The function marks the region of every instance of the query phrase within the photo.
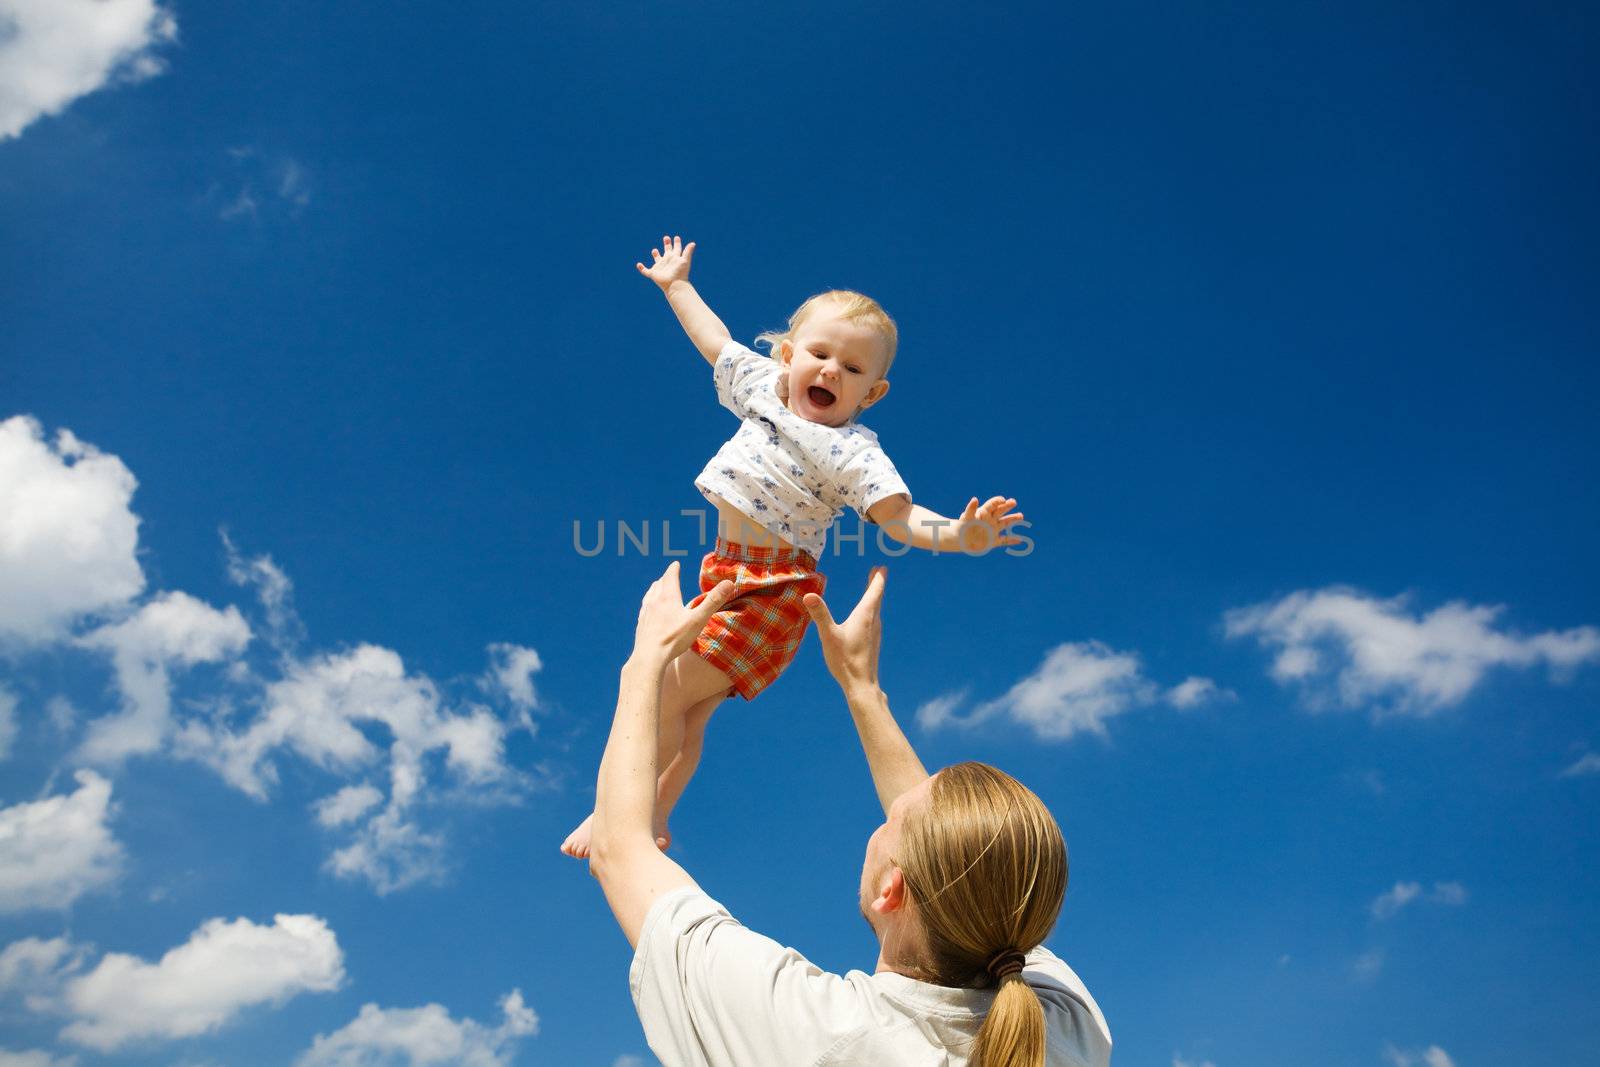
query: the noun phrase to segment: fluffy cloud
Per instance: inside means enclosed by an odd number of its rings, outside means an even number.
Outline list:
[[[268,641],[282,653],[287,654],[304,638],[303,626],[293,606],[293,587],[287,576],[270,557],[265,555],[249,558],[242,555],[226,532],[222,531],[221,536],[227,556],[227,575],[234,584],[254,589],[265,615]]]
[[[1187,1060],[1174,1053],[1172,1060],[1172,1067],[1216,1067],[1213,1061],[1208,1060],[1202,1061],[1195,1061]]]
[[[138,520],[128,507],[137,482],[118,458],[101,453],[63,429],[48,443],[37,420],[19,415],[0,423],[0,643],[45,643],[63,638],[76,618],[122,606],[143,591],[145,578],[136,558]],[[0,47],[0,71],[7,67]]]
[[[534,649],[509,643],[496,643],[489,646],[490,668],[484,680],[485,686],[492,692],[500,694],[522,713],[531,712],[538,703],[533,683],[533,675],[543,668],[541,658]]]
[[[322,826],[330,828],[342,826],[358,820],[383,801],[384,794],[373,786],[363,783],[345,787],[318,802],[314,806],[317,820]]]
[[[1180,710],[1187,710],[1212,702],[1236,699],[1236,694],[1230,690],[1222,689],[1211,678],[1192,676],[1177,685],[1167,690],[1164,697],[1167,703]]]
[[[1162,689],[1144,675],[1137,654],[1116,651],[1097,641],[1063,644],[1050,651],[1038,668],[999,697],[982,703],[964,716],[957,713],[965,701],[965,692],[947,694],[921,705],[916,717],[922,728],[933,729],[949,725],[972,726],[1002,715],[1033,730],[1042,740],[1063,740],[1083,731],[1104,737],[1106,720],[1136,708],[1154,704],[1163,698]],[[1165,701],[1179,707],[1191,707],[1220,694],[1210,679],[1192,678],[1166,692]]]
[[[1436,882],[1431,892],[1427,892],[1419,882],[1398,882],[1390,889],[1373,900],[1369,910],[1374,917],[1381,920],[1391,918],[1413,902],[1421,902],[1458,907],[1466,902],[1468,895],[1466,889],[1459,882]]]
[[[516,1041],[537,1031],[538,1017],[524,1002],[520,990],[513,990],[499,1001],[503,1017],[498,1026],[489,1027],[470,1019],[454,1020],[443,1006],[435,1003],[412,1009],[384,1009],[368,1002],[352,1022],[332,1033],[315,1037],[312,1047],[297,1060],[297,1067],[424,1067],[447,1064],[463,1067],[502,1067],[510,1063]]]
[[[408,801],[421,781],[420,763],[427,750],[445,748],[451,766],[477,777],[492,777],[501,772],[500,724],[489,715],[454,715],[444,710],[438,688],[425,676],[407,674],[398,653],[378,646],[361,645],[349,651],[289,664],[284,677],[268,685],[261,712],[246,730],[236,733],[206,731],[202,736],[191,733],[190,753],[213,764],[229,783],[262,800],[278,778],[274,754],[289,749],[323,769],[348,771],[373,765],[381,754],[359,727],[363,722],[386,726],[392,736],[391,757],[405,769],[395,777],[403,800]]]
[[[317,916],[279,914],[271,925],[258,925],[242,918],[229,922],[219,918],[207,921],[183,944],[166,952],[155,964],[119,952],[106,954],[92,970],[65,983],[61,996],[60,1009],[75,1018],[61,1031],[63,1039],[107,1053],[139,1039],[175,1039],[215,1031],[247,1008],[265,1004],[278,1005],[303,992],[332,992],[344,982],[343,957],[332,930]]]
[[[76,792],[0,809],[0,913],[68,906],[84,893],[110,884],[120,871],[123,853],[107,824],[111,811],[111,783],[91,771],[78,771]]]
[[[1600,659],[1600,629],[1590,626],[1523,636],[1495,626],[1503,607],[1450,602],[1420,617],[1408,610],[1406,597],[1383,600],[1341,587],[1293,593],[1277,601],[1229,611],[1224,618],[1229,637],[1254,636],[1263,647],[1278,650],[1270,673],[1279,683],[1300,685],[1310,707],[1380,705],[1393,712],[1426,716],[1461,702],[1492,668],[1545,666],[1557,674]]]
[[[176,23],[172,15],[154,0],[3,0],[0,4],[0,141],[17,136],[38,117],[60,113],[76,99],[115,81],[138,81],[158,74],[165,68],[155,50],[176,39]]]
[[[134,616],[122,622],[101,627],[81,639],[81,645],[110,653],[124,706],[122,712],[93,721],[79,755],[92,762],[112,762],[129,756],[158,750],[171,732],[170,670],[237,656],[250,640],[250,629],[235,606],[220,611],[182,592],[170,592],[146,603]]]
[[[0,952],[0,994],[21,995],[35,1010],[44,1010],[67,977],[80,968],[85,950],[64,938],[43,939],[29,937],[13,943]]]
[[[371,645],[312,656],[298,650],[304,635],[287,575],[267,556],[245,558],[223,532],[230,580],[257,593],[273,663],[251,647],[252,630],[237,606],[214,607],[178,590],[137,601],[145,580],[135,560],[138,521],[127,508],[136,482],[124,465],[63,431],[48,445],[36,421],[22,416],[0,423],[0,649],[54,645],[110,658],[121,708],[90,721],[75,756],[90,763],[113,763],[133,755],[158,753],[201,761],[253,798],[266,801],[278,780],[278,762],[293,755],[333,775],[358,779],[313,806],[322,826],[350,835],[327,862],[340,877],[363,878],[385,892],[445,875],[445,837],[422,826],[419,815],[440,797],[505,803],[521,797],[528,780],[505,762],[508,721],[487,706],[449,700],[427,676],[408,674],[397,652]],[[537,652],[519,645],[495,644],[479,687],[531,731]],[[207,663],[226,664],[226,670],[200,676],[207,688],[182,705],[172,698],[177,673]],[[15,884],[29,868],[0,869],[0,909],[33,906]],[[49,719],[63,735],[77,729],[79,714],[59,696],[49,701]],[[0,688],[0,758],[4,757],[14,731],[10,693]],[[54,903],[70,902],[80,885],[63,894],[45,886]],[[387,796],[371,781],[374,773],[388,777]],[[430,776],[447,779],[454,792],[444,794]],[[0,849],[21,848],[15,834]]]
[[[180,751],[212,765],[229,782],[257,799],[265,799],[278,779],[277,757],[289,751],[332,773],[364,772],[387,761],[389,782],[388,805],[356,829],[353,841],[330,856],[328,868],[339,877],[366,879],[382,893],[444,876],[443,837],[423,831],[408,815],[426,787],[425,758],[431,752],[444,752],[445,766],[458,780],[474,787],[517,780],[504,760],[505,724],[484,707],[452,711],[431,679],[408,673],[396,652],[365,644],[351,650],[286,664],[283,677],[267,686],[260,713],[241,731],[192,721],[179,736]],[[383,798],[375,787],[364,784],[338,792],[317,805],[318,820],[330,828],[360,822]],[[370,724],[383,727],[392,740],[386,751],[378,748],[362,729]]]
[[[1455,1067],[1455,1061],[1439,1046],[1433,1045],[1421,1050],[1403,1051],[1390,1044],[1386,1044],[1383,1049],[1384,1059],[1393,1067]]]

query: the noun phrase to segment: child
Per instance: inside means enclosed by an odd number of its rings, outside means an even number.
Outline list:
[[[733,691],[750,701],[789,665],[810,621],[802,603],[806,592],[822,593],[826,581],[816,570],[831,521],[848,505],[901,543],[943,552],[978,553],[1022,541],[1007,531],[1024,519],[1009,498],[971,499],[959,519],[949,519],[912,503],[909,491],[870,431],[853,420],[886,395],[897,342],[897,327],[876,302],[858,293],[835,290],[811,297],[791,316],[787,331],[757,337],[771,346],[771,359],[738,344],[687,280],[695,244],[665,237],[651,267],[635,266],[660,288],[695,347],[712,364],[719,401],[742,419],[741,427],[702,471],[695,484],[718,511],[718,543],[702,562],[700,588],[709,591],[726,578],[736,582],[735,596],[708,624],[692,648],[670,664],[661,693],[656,835],[662,849],[670,842],[666,819],[698,765],[706,723],[717,704]],[[588,856],[591,819],[586,819],[560,847],[566,855]]]

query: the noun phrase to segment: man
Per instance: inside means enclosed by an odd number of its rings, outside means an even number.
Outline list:
[[[1035,795],[1002,772],[979,763],[958,764],[930,777],[896,723],[877,680],[885,570],[875,568],[861,601],[845,622],[836,624],[821,597],[807,595],[806,608],[817,625],[827,666],[844,691],[887,819],[867,841],[860,893],[862,911],[881,943],[875,973],[827,974],[794,951],[741,926],[657,846],[652,828],[657,776],[656,735],[662,674],[733,592],[725,581],[691,607],[682,602],[676,561],[643,597],[632,655],[622,669],[616,717],[600,768],[590,866],[635,953],[629,980],[649,1045],[668,1067],[872,1064],[1101,1067],[1109,1063],[1111,1039],[1103,1015],[1076,974],[1040,944],[1057,918],[1067,882],[1066,849],[1056,822]]]

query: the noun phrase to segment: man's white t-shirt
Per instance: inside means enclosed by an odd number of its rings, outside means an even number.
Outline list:
[[[687,887],[664,894],[649,909],[630,970],[630,988],[648,1043],[665,1067],[966,1067],[972,1043],[995,995],[994,991],[943,987],[888,972],[870,975],[856,970],[842,976],[824,972],[795,951],[744,927],[698,887]],[[1023,977],[1038,994],[1045,1010],[1048,1067],[1107,1067],[1112,1043],[1105,1018],[1080,979],[1066,964],[1041,946],[1028,954]]]
[[[811,422],[788,410],[775,390],[781,364],[730,339],[721,350],[712,372],[720,403],[742,420],[739,430],[708,463],[694,483],[703,493],[721,498],[763,528],[821,559],[829,526],[844,508],[855,509],[864,519],[869,508],[889,496],[911,494],[871,430],[852,421],[837,427]]]

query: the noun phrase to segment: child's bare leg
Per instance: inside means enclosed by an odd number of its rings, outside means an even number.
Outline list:
[[[726,675],[690,650],[679,655],[668,667],[663,678],[658,733],[658,782],[676,758],[684,742],[687,714],[690,709],[714,696],[720,698],[732,689],[731,683]],[[563,842],[560,851],[576,858],[588,858],[592,824],[592,813]],[[658,838],[666,838],[665,813],[658,810],[656,824]],[[676,791],[681,796],[681,784]]]
[[[702,701],[687,710],[684,717],[683,740],[676,755],[660,775],[655,812],[655,828],[658,839],[670,840],[666,822],[697,768],[702,753],[705,729],[713,712],[726,695],[718,694]]]

